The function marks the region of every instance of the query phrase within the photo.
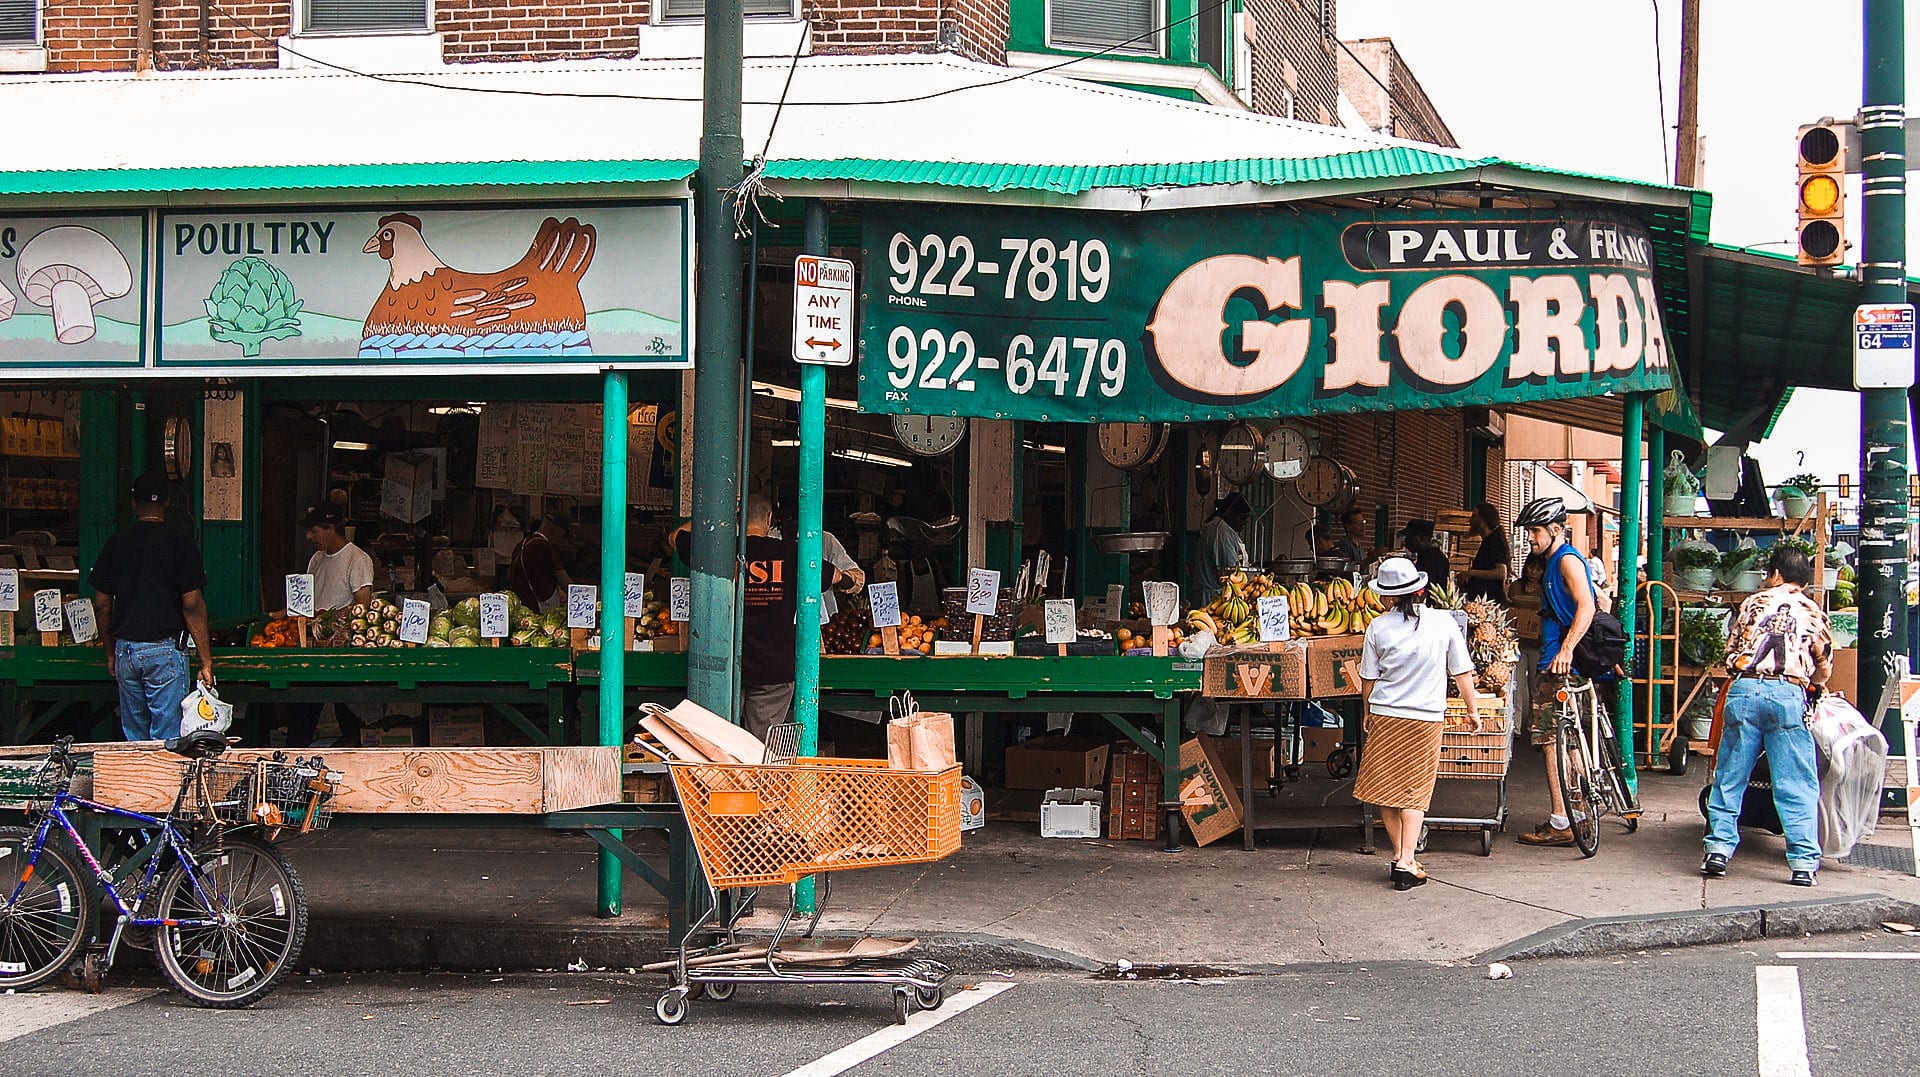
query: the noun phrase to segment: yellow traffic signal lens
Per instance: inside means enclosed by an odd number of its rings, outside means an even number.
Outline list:
[[[1803,212],[1816,215],[1825,215],[1833,212],[1839,204],[1841,195],[1840,187],[1833,177],[1823,175],[1816,175],[1805,180],[1800,186],[1800,199]]]
[[[1799,155],[1802,162],[1808,166],[1819,167],[1829,166],[1835,163],[1841,152],[1841,143],[1837,134],[1832,128],[1823,126],[1811,126],[1802,132],[1799,145]]]

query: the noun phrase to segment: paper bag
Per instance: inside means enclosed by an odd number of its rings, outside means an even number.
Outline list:
[[[888,725],[888,764],[890,768],[925,771],[945,770],[957,761],[952,714],[944,712],[917,712],[906,717],[892,720]]]

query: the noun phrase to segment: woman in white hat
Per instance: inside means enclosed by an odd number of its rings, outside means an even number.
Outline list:
[[[1415,860],[1415,849],[1436,782],[1447,696],[1447,677],[1453,677],[1466,703],[1471,730],[1481,730],[1474,689],[1474,668],[1465,639],[1454,619],[1443,613],[1422,614],[1429,576],[1403,556],[1384,559],[1369,586],[1394,606],[1367,628],[1359,670],[1365,735],[1354,796],[1377,807],[1394,850],[1389,880],[1397,891],[1424,885],[1426,874]]]

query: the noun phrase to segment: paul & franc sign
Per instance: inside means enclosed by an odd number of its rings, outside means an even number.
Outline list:
[[[1506,219],[1458,214],[1393,218],[1266,209],[1125,217],[1065,212],[943,207],[935,232],[913,207],[887,206],[869,212],[860,401],[868,411],[1079,421],[1200,419],[1489,404],[1668,388],[1667,350],[1645,229],[1623,218]]]

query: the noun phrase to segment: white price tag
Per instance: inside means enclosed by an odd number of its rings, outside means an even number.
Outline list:
[[[485,638],[506,638],[509,634],[508,597],[502,593],[485,593],[480,596],[480,637]]]
[[[84,598],[77,598],[65,603],[64,609],[76,643],[85,643],[96,639],[98,634],[95,619],[94,608],[91,602]]]
[[[567,625],[570,629],[579,628],[590,629],[596,626],[597,617],[598,593],[597,585],[583,584],[569,584],[566,597]]]
[[[0,612],[17,612],[20,607],[19,575],[17,569],[0,569]]]
[[[36,632],[59,632],[64,626],[62,607],[62,593],[57,589],[35,591],[33,597],[33,608]]]
[[[415,599],[405,599],[402,603],[402,612],[398,636],[404,642],[415,644],[423,644],[427,641],[431,616],[431,607],[427,601]]]
[[[1075,604],[1072,599],[1048,599],[1044,605],[1044,623],[1045,639],[1048,644],[1069,644],[1077,641],[1078,631]]]
[[[1155,626],[1172,626],[1179,618],[1179,588],[1177,583],[1166,581],[1149,581],[1142,584],[1144,597],[1149,623]]]
[[[624,616],[635,618],[644,617],[646,604],[645,583],[645,575],[640,573],[626,573],[624,584]]]
[[[1125,619],[1126,613],[1125,584],[1113,584],[1108,586],[1106,599],[1107,607],[1107,621],[1120,621]]]
[[[965,611],[970,614],[991,616],[997,614],[1001,574],[998,570],[978,568],[969,569],[967,600]]]
[[[1257,605],[1258,627],[1258,638],[1262,643],[1285,641],[1291,638],[1289,599],[1284,594],[1259,597]]]
[[[681,577],[670,578],[668,613],[669,620],[685,623],[691,620],[691,578]]]
[[[868,584],[867,589],[871,611],[872,624],[874,628],[901,627],[902,619],[899,603],[897,583],[891,581]]]
[[[311,573],[288,574],[285,578],[285,609],[290,616],[309,617],[316,617],[315,598],[315,577]]]

